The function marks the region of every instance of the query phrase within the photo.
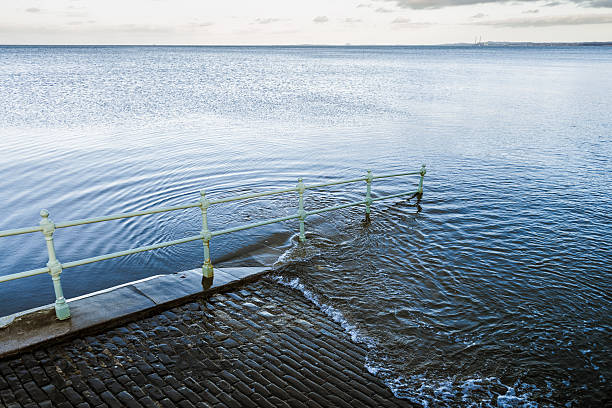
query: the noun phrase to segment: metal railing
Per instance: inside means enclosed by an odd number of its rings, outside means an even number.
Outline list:
[[[202,240],[204,247],[203,279],[213,279],[213,267],[210,257],[210,238],[220,235],[293,219],[299,219],[299,241],[305,243],[305,219],[309,216],[329,211],[355,206],[365,205],[366,223],[370,221],[371,204],[376,201],[410,195],[420,200],[423,192],[423,180],[427,169],[423,164],[420,171],[374,176],[369,169],[365,177],[319,184],[307,185],[299,177],[297,187],[211,200],[206,197],[204,190],[200,191],[200,201],[193,203],[149,210],[115,214],[99,217],[55,223],[49,217],[49,212],[44,209],[39,212],[42,218],[40,226],[0,231],[0,237],[31,233],[41,231],[45,237],[49,260],[46,267],[0,276],[0,283],[46,273],[51,274],[56,298],[55,309],[57,318],[61,320],[70,318],[69,307],[64,297],[60,279],[61,272],[65,269],[87,264],[198,240]],[[179,239],[83,259],[62,263],[57,259],[53,238],[56,229],[107,221],[191,208],[200,207],[202,215],[202,229],[200,234]],[[210,231],[208,226],[207,211],[211,205],[241,200],[245,200],[289,192],[298,192],[298,210],[296,214],[214,231]],[[364,200],[310,211],[304,210],[304,190],[313,189],[342,184],[352,183],[366,181],[366,194]],[[406,175],[420,175],[418,190],[376,198],[371,197],[372,180],[402,176]]]

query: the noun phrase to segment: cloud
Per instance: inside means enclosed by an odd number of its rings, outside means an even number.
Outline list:
[[[472,16],[470,17],[474,19],[479,19],[487,16],[486,14],[482,13],[478,13]]]
[[[397,7],[405,9],[438,9],[447,7],[478,4],[493,3],[522,3],[526,4],[531,3],[538,3],[540,0],[465,0],[381,0],[383,1],[395,3]],[[597,8],[612,8],[612,0],[568,0],[568,2],[582,7]],[[555,0],[554,0],[550,4],[555,3],[555,5],[562,4]]]
[[[488,3],[501,3],[509,1],[507,0],[383,0],[386,1],[395,3],[397,7],[405,9],[436,9],[453,6]],[[534,0],[526,0],[529,1],[536,1]]]
[[[380,13],[392,13],[395,11],[393,10],[381,7],[375,10],[375,12]]]
[[[414,22],[409,18],[402,17],[398,17],[391,21],[391,24],[397,27],[406,28],[421,28],[429,26],[431,26],[431,23],[421,22]]]
[[[153,25],[130,24],[108,25],[96,24],[95,20],[81,21],[74,20],[60,25],[4,25],[0,24],[0,33],[51,34],[71,33],[77,30],[82,33],[120,34],[123,33],[147,33],[166,34],[178,31],[176,27]]]
[[[313,22],[318,23],[325,23],[329,21],[328,17],[326,16],[318,16],[313,19]]]
[[[345,18],[343,21],[343,22],[348,23],[359,23],[364,22],[360,19],[350,18]]]
[[[194,28],[201,28],[208,27],[214,25],[214,23],[212,22],[193,22],[189,24],[189,27]]]
[[[269,24],[277,22],[282,21],[282,19],[276,18],[256,18],[255,21],[258,24]]]
[[[159,25],[139,24],[121,24],[119,25],[110,26],[107,28],[103,28],[103,31],[107,29],[111,31],[124,32],[155,33],[168,33],[176,31],[176,27],[164,26]]]
[[[539,9],[533,9],[531,10],[527,10],[522,12],[522,14],[535,14],[539,13]]]
[[[75,21],[70,21],[66,23],[69,26],[74,26],[85,25],[96,24],[96,20],[85,20],[87,21],[73,20]]]
[[[40,13],[41,11],[41,9],[33,7],[31,8],[27,8],[25,11],[29,13]]]
[[[358,8],[371,8],[372,6],[372,4],[368,4],[362,3],[356,6]]]
[[[478,22],[473,24],[490,26],[507,27],[544,27],[553,26],[576,25],[603,24],[612,24],[612,14],[592,14],[590,15],[580,15],[576,16],[572,15],[564,16],[542,17],[519,18]]]
[[[563,4],[562,2],[557,1],[554,1],[547,3],[542,6],[546,7],[554,7]]]

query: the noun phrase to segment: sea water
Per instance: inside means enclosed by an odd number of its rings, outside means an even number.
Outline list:
[[[381,377],[397,396],[428,406],[496,406],[500,407],[605,406],[612,394],[611,332],[612,254],[612,49],[605,47],[0,47],[0,230],[38,225],[40,208],[48,209],[54,222],[195,202],[203,188],[210,199],[294,186],[300,176],[306,184],[362,176],[368,168],[376,175],[428,168],[422,203],[400,199],[374,203],[370,225],[363,223],[364,207],[354,207],[307,218],[307,244],[298,245],[296,220],[213,238],[211,248],[214,265],[275,265],[277,283],[294,287],[370,349],[366,367]],[[59,260],[65,262],[198,234],[202,217],[196,209],[59,229],[54,236]],[[152,275],[196,268],[202,264],[202,243],[194,242],[64,270],[61,281],[67,298]],[[289,194],[218,205],[208,211],[212,230],[296,213],[297,195]],[[43,275],[0,284],[0,316],[55,301],[50,276]],[[0,275],[44,266],[48,259],[42,233],[0,239]],[[306,210],[364,199],[365,182],[305,192]],[[374,197],[414,190],[418,177],[406,177],[373,182]]]

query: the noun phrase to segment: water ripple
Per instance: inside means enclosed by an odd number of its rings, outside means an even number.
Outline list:
[[[0,230],[36,225],[43,206],[56,222],[197,201],[203,188],[211,199],[293,186],[301,176],[307,184],[359,176],[371,167],[375,175],[418,169],[423,162],[429,166],[422,203],[400,199],[373,203],[371,224],[364,224],[364,207],[354,207],[307,218],[307,244],[298,245],[296,220],[215,238],[210,243],[214,265],[277,265],[278,282],[297,288],[358,340],[370,345],[367,368],[381,377],[397,395],[427,406],[503,407],[604,406],[610,402],[612,372],[610,343],[612,183],[609,101],[612,90],[612,56],[606,47],[486,49],[461,48],[227,47],[0,47]],[[57,230],[54,238],[59,259],[64,262],[197,234],[201,229],[201,212],[197,208]],[[193,242],[65,270],[62,275],[65,294],[71,297],[151,275],[201,267],[202,242]],[[212,230],[297,213],[297,194],[288,194],[212,206],[208,211]],[[41,267],[47,261],[41,233],[1,239],[0,268],[3,274]],[[39,276],[2,284],[0,315],[54,301],[49,276]],[[306,192],[306,209],[317,209],[364,199],[365,182]],[[416,177],[374,181],[374,197],[414,190]]]

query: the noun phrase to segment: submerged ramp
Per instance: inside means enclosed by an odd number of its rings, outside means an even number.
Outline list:
[[[398,399],[375,377],[364,368],[366,351],[361,345],[352,343],[347,333],[294,289],[281,286],[265,278],[222,294],[216,294],[128,324],[97,335],[77,338],[69,342],[42,347],[15,357],[0,360],[0,402],[9,408],[29,405],[78,407],[82,406],[139,407],[358,407],[411,407],[407,401]]]
[[[159,275],[121,285],[68,300],[72,316],[66,320],[56,320],[54,304],[37,308],[0,318],[0,358],[21,352],[37,345],[65,339],[106,327],[115,326],[122,323],[187,301],[193,297],[215,293],[255,279],[270,269],[261,267],[235,267],[233,268],[215,268],[215,276],[204,289],[201,270],[196,269],[168,275]]]

